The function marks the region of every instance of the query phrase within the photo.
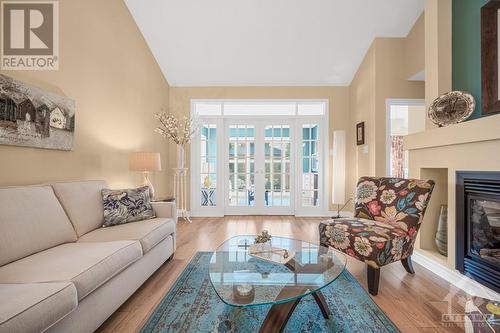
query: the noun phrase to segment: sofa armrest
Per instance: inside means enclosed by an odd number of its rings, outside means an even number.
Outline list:
[[[177,210],[175,202],[152,202],[152,206],[155,213],[157,217],[166,218],[170,218],[174,219],[175,222],[177,222]]]

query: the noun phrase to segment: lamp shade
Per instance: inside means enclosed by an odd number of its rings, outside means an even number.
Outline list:
[[[159,153],[143,152],[135,152],[130,154],[129,155],[129,169],[132,171],[139,171],[143,172],[154,171],[161,171],[161,161]]]

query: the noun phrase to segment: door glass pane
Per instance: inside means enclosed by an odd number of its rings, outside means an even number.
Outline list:
[[[217,126],[214,124],[202,124],[200,130],[200,203],[202,207],[216,206],[217,172],[216,162],[217,156]]]
[[[290,146],[290,125],[269,125],[265,127],[265,138],[264,147],[266,163],[265,164],[265,189],[264,204],[269,207],[274,206],[290,206],[290,165],[291,161]]]
[[[229,188],[229,206],[251,206],[255,205],[255,162],[254,158],[255,150],[255,127],[250,125],[231,125],[229,128],[229,171],[230,175]],[[234,153],[234,150],[238,159],[231,159]]]
[[[303,166],[302,171],[302,205],[308,207],[319,206],[319,174],[320,170],[319,159],[319,128],[318,124],[304,124],[302,130],[303,136],[302,140],[303,152],[303,158],[302,162]]]

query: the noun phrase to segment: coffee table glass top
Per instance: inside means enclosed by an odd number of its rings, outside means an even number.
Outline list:
[[[227,240],[213,253],[209,267],[210,280],[216,292],[223,302],[232,306],[247,307],[268,304],[280,304],[301,298],[319,290],[333,282],[343,271],[346,265],[346,256],[338,251],[304,241],[273,236],[271,240],[271,247],[276,248],[286,249],[290,255],[288,263],[284,264],[267,261],[253,256],[249,254],[249,245],[254,243],[255,236],[237,236]]]

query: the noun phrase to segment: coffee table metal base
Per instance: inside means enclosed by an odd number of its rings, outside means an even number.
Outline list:
[[[287,323],[299,302],[302,300],[300,298],[293,301],[285,303],[273,305],[269,311],[259,331],[261,333],[282,333]],[[330,310],[323,295],[321,291],[317,291],[312,293],[312,294],[318,305],[325,319],[329,319],[331,314]]]

